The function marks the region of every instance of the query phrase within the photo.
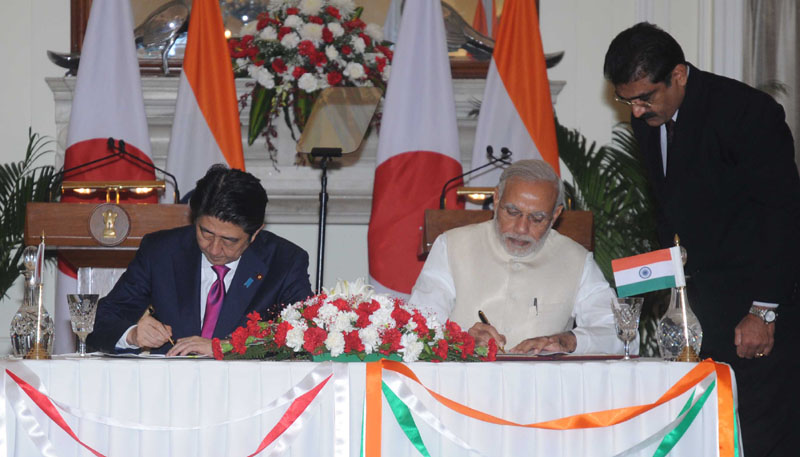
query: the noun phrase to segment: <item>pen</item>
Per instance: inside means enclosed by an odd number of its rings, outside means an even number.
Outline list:
[[[150,304],[147,309],[147,311],[151,317],[154,316],[155,312],[154,306],[151,304]],[[169,342],[174,346],[175,344],[174,340],[170,337],[168,337]]]
[[[488,319],[484,313],[480,310],[479,309],[478,314],[479,318],[482,323],[487,325],[491,325]],[[502,345],[498,345],[498,348],[500,352],[505,353],[504,347]]]
[[[533,304],[534,309],[535,307],[535,313],[537,317],[538,315],[538,301],[536,297],[534,297]]]

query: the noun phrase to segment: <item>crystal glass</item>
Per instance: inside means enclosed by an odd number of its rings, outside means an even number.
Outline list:
[[[684,288],[672,288],[671,293],[670,304],[666,312],[659,321],[656,334],[661,356],[666,360],[677,360],[686,345],[686,335],[688,330],[689,342],[695,354],[700,354],[703,332],[701,325],[690,305]],[[684,312],[681,306],[682,301],[685,307],[686,325],[684,327]]]
[[[614,298],[610,301],[613,312],[615,321],[615,325],[618,337],[624,342],[624,360],[630,360],[629,349],[630,342],[634,340],[638,332],[638,328],[643,301],[643,297],[627,297],[623,298]]]
[[[97,294],[67,294],[70,315],[70,319],[73,332],[79,337],[78,353],[81,357],[86,356],[86,338],[93,330],[99,295]]]
[[[22,273],[25,279],[25,287],[22,305],[12,318],[10,329],[10,337],[14,356],[23,357],[27,356],[37,341],[37,328],[40,339],[41,348],[51,355],[54,336],[54,323],[46,309],[42,308],[42,317],[38,313],[38,300],[43,285],[35,285],[32,280],[32,271],[23,269]]]

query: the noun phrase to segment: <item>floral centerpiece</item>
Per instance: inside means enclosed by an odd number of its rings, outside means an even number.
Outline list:
[[[426,361],[439,362],[449,360],[468,361],[495,360],[497,349],[496,341],[490,340],[488,347],[476,347],[474,339],[454,322],[448,321],[442,326],[434,316],[426,316],[398,299],[373,292],[372,288],[359,279],[353,284],[341,281],[331,290],[286,307],[275,321],[263,321],[256,311],[248,315],[248,323],[234,331],[229,341],[214,339],[212,345],[216,359],[269,358],[276,360],[294,359],[332,359],[345,355],[355,356],[360,360],[377,357],[402,358],[403,362]]]
[[[229,48],[236,75],[248,75],[256,80],[253,90],[239,101],[244,107],[250,97],[250,114],[248,130],[248,143],[252,144],[263,131],[271,154],[276,150],[271,140],[277,136],[275,120],[282,114],[294,137],[293,123],[301,131],[311,111],[316,95],[324,88],[341,86],[358,87],[373,86],[384,87],[389,77],[392,55],[388,42],[383,42],[382,28],[375,24],[366,24],[359,19],[362,9],[356,8],[352,0],[271,0],[266,11],[242,29],[242,37],[229,39]]]

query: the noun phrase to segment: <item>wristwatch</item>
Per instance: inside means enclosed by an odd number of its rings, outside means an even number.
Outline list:
[[[773,309],[753,306],[749,309],[749,313],[757,316],[763,320],[766,324],[772,323],[775,321],[778,315]]]

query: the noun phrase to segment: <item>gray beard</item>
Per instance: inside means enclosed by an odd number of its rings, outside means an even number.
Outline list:
[[[506,252],[513,257],[524,257],[539,251],[548,237],[552,227],[552,222],[542,237],[538,240],[531,236],[524,236],[509,234],[502,234],[495,216],[494,228],[500,242]],[[509,247],[505,240],[512,239],[520,241],[530,242],[529,247],[513,249]]]

